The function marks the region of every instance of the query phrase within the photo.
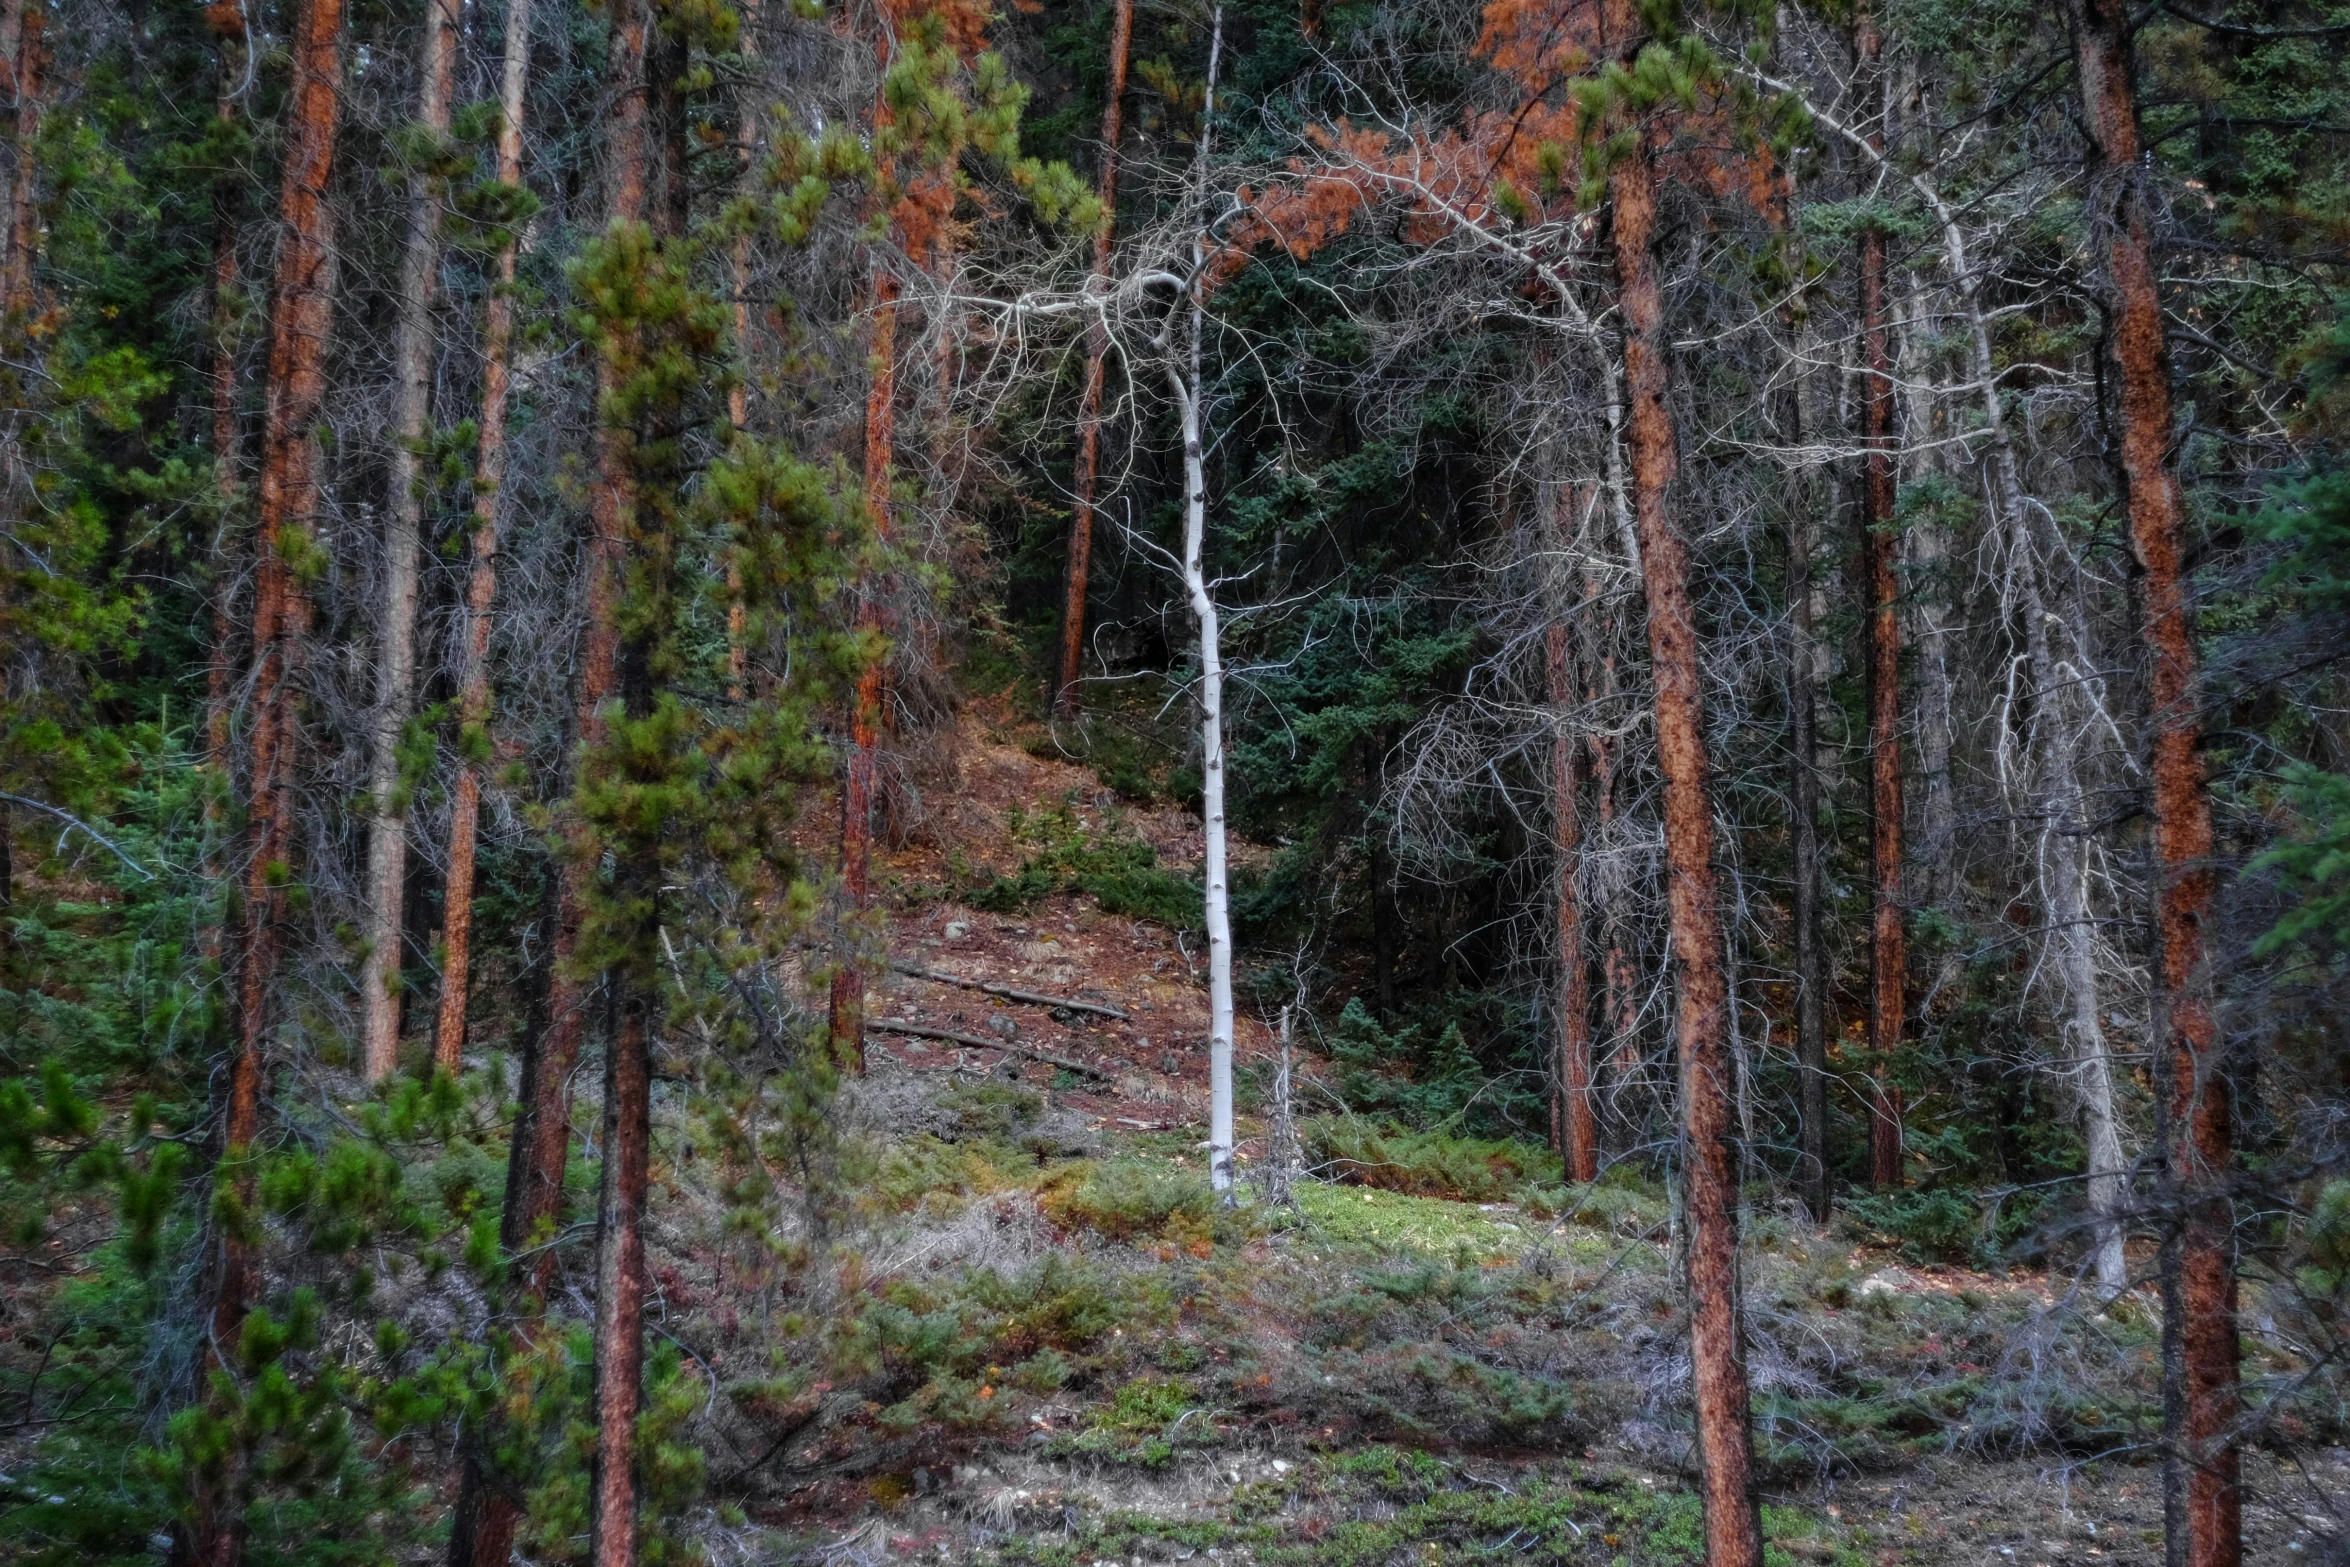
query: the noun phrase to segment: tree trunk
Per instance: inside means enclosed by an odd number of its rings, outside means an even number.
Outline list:
[[[865,976],[861,925],[870,901],[870,867],[877,755],[884,691],[884,669],[877,658],[860,669],[851,716],[851,745],[843,791],[840,863],[850,929],[845,935],[830,990],[830,1027],[835,1049],[853,1072],[863,1072]],[[867,506],[878,535],[887,536],[894,447],[899,280],[877,261],[872,287],[875,308],[865,420],[865,490]],[[877,584],[870,584],[857,621],[860,629],[878,634],[883,624]]]
[[[385,509],[385,575],[375,707],[370,738],[370,830],[367,881],[367,951],[362,973],[363,1057],[367,1080],[380,1083],[394,1071],[400,1037],[403,892],[406,866],[406,801],[399,774],[399,743],[413,704],[415,633],[425,481],[420,452],[428,434],[434,339],[432,311],[439,257],[439,193],[423,170],[409,174],[409,211],[393,354],[396,402]],[[457,28],[451,0],[426,0],[420,46],[418,124],[436,143],[449,133]],[[436,1039],[435,1065],[456,1072],[455,1039]]]
[[[443,973],[435,1039],[435,1060],[454,1062],[463,1054],[469,986],[472,903],[482,775],[491,759],[489,653],[496,585],[497,516],[506,468],[506,434],[513,351],[513,292],[520,235],[509,232],[498,249],[494,281],[485,308],[483,373],[474,501],[473,561],[468,586],[460,702],[461,765],[452,806],[449,867],[444,896]],[[449,1557],[450,1567],[507,1567],[522,1516],[516,1499],[490,1482],[478,1439],[464,1447]],[[517,1252],[537,1220],[530,1208],[542,1189],[533,1177],[534,1121],[548,1071],[544,1036],[535,1034],[524,1042],[516,1089],[520,1110],[510,1138],[507,1185],[501,1215],[501,1246]],[[530,0],[506,0],[497,178],[518,189],[523,181],[522,140],[529,66]]]
[[[1579,742],[1567,722],[1574,696],[1569,654],[1570,626],[1558,619],[1545,628],[1546,691],[1555,725],[1550,748],[1550,776],[1556,865],[1554,869],[1557,955],[1560,972],[1558,1054],[1553,1093],[1552,1136],[1571,1180],[1592,1182],[1598,1175],[1597,1132],[1592,1090],[1593,1071],[1588,978],[1577,878],[1580,868],[1580,826],[1576,793],[1575,760]]]
[[[751,232],[747,226],[736,234],[730,246],[733,337],[743,364],[728,393],[728,419],[733,432],[747,433],[749,426],[749,397],[753,365],[751,338]],[[746,640],[748,620],[739,564],[730,560],[727,567],[727,597],[728,699],[737,702],[745,700],[748,653]],[[758,132],[762,95],[755,86],[744,91],[739,109],[737,137],[744,160],[738,187],[746,198],[756,194],[759,174]],[[760,0],[745,0],[740,9],[739,51],[755,70],[758,59]]]
[[[470,944],[478,823],[483,777],[494,754],[489,728],[491,704],[489,649],[497,579],[498,513],[504,486],[514,330],[513,294],[520,234],[508,232],[498,248],[494,279],[485,306],[481,400],[473,505],[472,565],[468,583],[459,704],[460,766],[452,802],[448,869],[444,892],[442,987],[435,1030],[435,1061],[454,1073],[464,1048],[470,973]],[[519,190],[523,182],[522,129],[527,97],[530,0],[507,0],[496,173],[500,184]]]
[[[1194,279],[1188,309],[1188,366],[1169,363],[1166,371],[1181,421],[1185,485],[1183,580],[1200,638],[1204,919],[1209,947],[1211,1096],[1209,1138],[1211,1186],[1228,1205],[1232,1200],[1234,1137],[1233,1065],[1234,1016],[1225,805],[1225,758],[1222,729],[1223,674],[1219,618],[1204,566],[1205,506],[1203,403],[1204,302],[1199,281],[1207,249],[1204,233],[1193,240]],[[1210,135],[1223,38],[1223,6],[1215,6],[1192,194],[1196,213],[1203,209],[1211,153]]]
[[[1832,1210],[1827,1149],[1828,1085],[1826,1002],[1828,976],[1822,937],[1816,674],[1811,569],[1815,532],[1811,509],[1815,497],[1806,472],[1792,476],[1785,537],[1789,622],[1788,685],[1790,762],[1789,797],[1800,1148],[1796,1185],[1815,1224],[1826,1224]],[[1785,398],[1788,449],[1802,449],[1801,383]]]
[[[14,147],[15,163],[11,185],[6,256],[0,266],[0,312],[13,336],[29,329],[35,312],[34,273],[40,238],[37,145],[41,119],[43,79],[48,59],[45,37],[45,5],[42,0],[23,0],[13,55],[15,99]]]
[[[1761,1567],[1763,1542],[1753,1485],[1749,1395],[1740,1319],[1735,1130],[1724,941],[1712,858],[1713,827],[1697,630],[1690,598],[1688,556],[1670,513],[1678,443],[1669,404],[1662,294],[1651,249],[1657,213],[1652,153],[1643,140],[1618,167],[1611,180],[1630,419],[1629,446],[1651,651],[1658,761],[1662,773],[1684,1135],[1683,1151],[1692,1354],[1704,1514],[1705,1554],[1709,1567]]]
[[[1067,559],[1058,669],[1053,700],[1055,713],[1072,716],[1078,707],[1077,686],[1081,674],[1089,570],[1097,484],[1108,334],[1105,323],[1097,317],[1090,323],[1079,413],[1079,447]],[[1114,0],[1107,94],[1102,123],[1103,159],[1097,188],[1104,212],[1094,243],[1092,281],[1105,288],[1110,280],[1115,238],[1115,207],[1124,98],[1131,45],[1134,0]]]
[[[641,1556],[641,1477],[637,1438],[644,1366],[645,1236],[650,1157],[650,1053],[655,1002],[661,878],[657,847],[649,842],[610,845],[615,857],[611,903],[629,922],[618,959],[603,975],[612,1018],[606,1053],[594,1343],[596,1438],[592,1475],[589,1558],[594,1567],[635,1567]],[[678,141],[684,126],[679,86],[684,45],[654,32],[643,0],[627,0],[614,61],[624,75],[622,112],[615,115],[612,226],[635,222],[643,209],[648,134],[661,140],[664,199],[653,208],[653,228],[663,238],[682,232],[686,191]],[[652,671],[642,627],[619,640],[615,613],[626,556],[644,533],[634,466],[640,442],[616,396],[638,356],[634,323],[624,323],[625,340],[609,345],[599,376],[604,416],[600,490],[610,509],[597,517],[600,547],[610,563],[601,638],[609,649],[606,677],[617,674],[626,717],[641,722],[653,711]]]
[[[305,580],[294,563],[310,552],[321,502],[315,429],[325,390],[324,363],[333,322],[334,224],[328,193],[339,126],[341,0],[300,0],[291,29],[292,76],[287,108],[261,467],[257,491],[245,881],[236,950],[235,1035],[222,1137],[229,1215],[219,1226],[207,1357],[220,1368],[237,1341],[260,1274],[255,1162],[264,1058],[273,1026],[294,853],[294,770],[300,739],[295,670],[309,615]],[[242,1555],[241,1462],[233,1461],[219,1492],[200,1500],[192,1545],[205,1567],[235,1567]]]
[[[1866,653],[1871,799],[1871,964],[1868,1036],[1872,1076],[1870,1181],[1877,1191],[1899,1187],[1902,1177],[1901,1103],[1891,1068],[1904,1033],[1906,962],[1902,903],[1903,797],[1899,727],[1900,719],[1898,585],[1895,569],[1894,389],[1885,296],[1886,247],[1884,231],[1872,225],[1863,229],[1859,240],[1865,457],[1861,509],[1861,560],[1868,610]],[[1855,39],[1863,76],[1876,77],[1882,40],[1871,11],[1864,5],[1855,20]],[[1882,133],[1872,127],[1869,141],[1882,154]]]
[[[2210,1000],[2205,931],[2215,894],[2212,811],[2200,757],[2193,609],[2184,570],[2184,503],[2169,458],[2172,418],[2162,307],[2146,208],[2127,7],[2114,0],[2072,0],[2072,20],[2086,117],[2103,164],[2102,205],[2120,382],[2122,448],[2131,541],[2140,566],[2141,622],[2149,666],[2152,808],[2157,874],[2156,1054],[2158,1091],[2165,1096],[2167,1175],[2177,1207],[2168,1310],[2178,1346],[2168,1461],[2173,1556],[2188,1567],[2236,1567],[2242,1556],[2240,1464],[2235,1426],[2240,1404],[2232,1212],[2225,1186],[2232,1157],[2231,1095]]]

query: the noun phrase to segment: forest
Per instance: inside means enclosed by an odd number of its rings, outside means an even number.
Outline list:
[[[210,1566],[1441,1567],[1505,1557],[1570,1567],[2350,1563],[2350,6],[2335,0],[454,0],[449,0],[0,0],[0,1561]]]

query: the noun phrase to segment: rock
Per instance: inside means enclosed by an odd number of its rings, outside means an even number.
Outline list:
[[[1862,1298],[1899,1295],[1911,1282],[1905,1274],[1893,1269],[1885,1269],[1869,1276],[1858,1285],[1857,1292]]]
[[[944,928],[943,934],[947,940],[960,940],[968,935],[970,927],[963,921],[951,921]]]

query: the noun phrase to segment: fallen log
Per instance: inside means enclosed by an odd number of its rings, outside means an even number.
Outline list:
[[[1100,1068],[1079,1060],[1054,1055],[1005,1039],[969,1034],[896,1019],[871,1019],[863,1025],[868,1030],[934,1040],[999,1051],[1109,1082],[1111,1074]]]
[[[888,967],[894,972],[912,977],[986,993],[1004,999],[1025,1004],[1090,1013],[1122,1021],[1131,1021],[1131,1014],[1112,1005],[1030,991],[996,983],[937,971],[906,962],[892,961]]]

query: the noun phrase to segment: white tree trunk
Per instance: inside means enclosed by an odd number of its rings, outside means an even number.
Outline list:
[[[1183,579],[1200,637],[1200,705],[1203,752],[1204,914],[1209,947],[1211,1100],[1209,1146],[1211,1186],[1230,1203],[1233,1189],[1234,1115],[1233,1090],[1234,1015],[1226,837],[1224,752],[1221,719],[1223,677],[1218,616],[1204,568],[1205,494],[1202,407],[1203,273],[1205,238],[1194,242],[1194,275],[1190,290],[1188,367],[1169,366],[1169,380],[1180,412],[1185,476]],[[1215,12],[1197,165],[1197,192],[1203,201],[1209,156],[1208,117],[1212,117],[1224,15],[1220,4]]]
[[[376,700],[370,742],[370,836],[366,890],[367,946],[361,984],[364,1070],[370,1082],[383,1080],[395,1068],[399,1036],[399,989],[407,812],[399,775],[398,743],[412,708],[422,502],[419,448],[426,436],[433,346],[431,308],[438,257],[438,194],[423,173],[411,174],[409,230],[402,265],[400,306],[394,345],[396,404],[384,530],[385,578]],[[425,9],[419,60],[419,123],[437,138],[448,133],[456,38],[452,0],[430,0]]]

